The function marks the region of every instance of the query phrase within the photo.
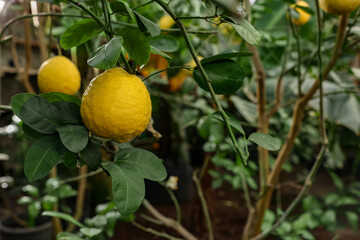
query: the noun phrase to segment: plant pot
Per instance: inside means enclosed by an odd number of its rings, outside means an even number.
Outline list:
[[[51,218],[45,217],[40,217],[37,221],[35,227],[31,227],[25,228],[20,226],[10,217],[6,217],[0,221],[0,230],[1,240],[49,240],[53,239],[53,226]]]

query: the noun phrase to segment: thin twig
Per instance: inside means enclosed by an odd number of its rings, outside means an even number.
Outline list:
[[[162,72],[166,71],[170,69],[189,69],[187,70],[192,69],[185,66],[172,66],[174,67],[170,67],[159,70],[154,72],[147,76],[142,79],[142,81],[144,81]]]
[[[167,187],[164,183],[160,182],[157,182],[165,188],[174,204],[176,211],[176,216],[177,216],[176,218],[179,223],[181,223],[181,209],[178,201],[175,195],[172,190]]]
[[[178,222],[175,220],[171,218],[169,218],[160,213],[156,208],[154,208],[148,200],[144,199],[142,204],[145,208],[148,211],[157,219],[161,221],[166,226],[171,228],[175,230],[186,239],[189,240],[198,240],[197,238],[186,229]]]
[[[99,168],[98,170],[84,174],[79,175],[79,176],[68,178],[66,180],[60,181],[60,184],[64,184],[77,181],[83,179],[83,178],[87,178],[98,174],[104,171],[102,170],[104,169]]]
[[[213,231],[211,220],[208,209],[206,200],[204,195],[202,189],[201,185],[197,176],[197,171],[194,171],[193,175],[193,179],[195,183],[197,189],[198,195],[200,199],[201,204],[205,218],[208,230],[209,238],[209,240],[214,240],[214,236]]]
[[[149,1],[139,5],[132,8],[132,10],[136,10],[137,9],[145,6],[150,4],[154,2],[154,0],[151,0]]]
[[[218,17],[218,15],[215,15],[211,16],[178,16],[177,19],[205,19],[205,20],[214,18]]]
[[[131,221],[132,224],[136,227],[144,231],[152,234],[156,236],[165,238],[171,240],[182,240],[184,239],[174,237],[166,233],[157,231],[151,228],[146,227],[134,221]]]

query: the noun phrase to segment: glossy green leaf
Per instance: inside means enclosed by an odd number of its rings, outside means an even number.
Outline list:
[[[123,44],[123,38],[118,36],[113,38],[107,43],[98,48],[97,50],[90,55],[88,60],[87,61],[88,65],[101,69],[108,69],[113,68],[116,64],[120,56],[122,44]]]
[[[242,134],[245,135],[245,133],[239,121],[234,116],[227,112],[226,113],[227,117],[228,115],[228,120],[231,126]],[[211,116],[216,119],[222,122],[224,122],[224,121],[220,112],[216,112],[211,115]]]
[[[251,52],[224,52],[226,53],[222,53],[209,57],[205,58],[201,60],[201,63],[204,64],[220,60],[231,59],[229,58],[245,57],[249,57],[253,55]]]
[[[51,136],[46,136],[42,138],[33,144],[29,149],[27,153],[25,158],[24,169],[25,175],[30,182],[40,179],[46,176],[58,163],[65,154],[67,150],[62,144],[58,136],[53,135]]]
[[[65,32],[61,35],[60,42],[61,47],[65,49],[66,50],[71,48],[82,44],[86,42],[94,37],[98,35],[102,32],[102,29],[95,20],[91,19],[84,19],[74,24],[65,30]]]
[[[69,102],[62,101],[51,103],[58,109],[61,114],[62,117],[61,122],[63,124],[77,124],[82,123],[82,120],[80,112],[80,106],[77,105],[73,103]]]
[[[17,202],[18,204],[23,205],[28,205],[32,203],[33,202],[35,201],[30,197],[28,196],[23,196],[21,197],[17,200]]]
[[[64,213],[53,211],[44,211],[42,214],[42,216],[56,217],[66,221],[75,225],[81,228],[86,226],[84,225],[75,219],[70,215]]]
[[[62,93],[56,92],[48,92],[50,93],[45,93],[38,95],[40,96],[47,100],[48,102],[52,103],[57,102],[61,102],[63,101],[73,103],[79,106],[81,105],[81,99],[78,98],[74,96]]]
[[[239,89],[243,85],[244,73],[243,69],[239,64],[232,60],[223,60],[209,63],[203,65],[203,67],[208,76],[211,81],[211,84],[216,94],[229,94],[233,93]],[[195,68],[193,75],[195,80],[203,90],[209,91],[208,87],[200,72],[198,68]]]
[[[237,24],[230,22],[229,23],[236,31],[240,36],[250,44],[252,45],[256,45],[260,42],[261,38],[261,34],[258,32],[256,30],[245,18],[240,18],[242,19],[238,21]]]
[[[126,49],[130,56],[130,58],[134,60],[137,64],[141,65],[146,63],[149,59],[151,54],[150,45],[147,39],[143,33],[139,30],[136,28],[122,28],[118,33],[118,35],[122,36],[124,40],[123,46]]]
[[[357,213],[350,211],[346,211],[345,214],[348,222],[352,229],[356,231],[357,230],[358,230],[359,215]]]
[[[110,7],[113,12],[114,13],[118,13],[125,16],[132,17],[130,18],[135,19],[135,16],[133,12],[129,6],[127,2],[123,1],[115,1],[110,3]]]
[[[168,60],[168,61],[172,59],[170,56],[156,48],[152,46],[151,47],[151,53],[162,56],[163,57]]]
[[[271,151],[275,151],[280,149],[281,145],[280,141],[277,139],[267,134],[262,133],[258,132],[254,132],[256,133],[252,133],[247,139],[261,146],[262,147]]]
[[[90,170],[97,170],[100,164],[101,158],[102,155],[98,145],[91,141],[88,141],[88,143],[84,150],[81,151],[80,154],[81,159],[87,164]]]
[[[92,238],[98,235],[102,232],[102,229],[96,228],[91,228],[83,227],[85,228],[80,228],[80,232],[84,235],[90,238]]]
[[[78,153],[84,149],[87,145],[89,137],[89,134],[87,130],[84,126],[67,124],[59,127],[56,129],[58,132],[60,136],[60,138],[65,147],[69,150],[75,153]]]
[[[158,35],[160,36],[153,37],[149,37],[148,40],[151,46],[152,46],[161,51],[168,52],[174,52],[178,50],[179,48],[179,43],[177,39],[171,36],[165,35]]]
[[[70,151],[68,151],[65,155],[63,159],[64,161],[64,165],[69,168],[72,168],[73,169],[77,167],[77,154],[74,153]]]
[[[61,233],[57,234],[56,239],[59,240],[84,240],[84,239],[77,235],[72,233],[64,232],[59,232]]]
[[[19,117],[26,124],[35,130],[41,133],[46,134],[51,134],[56,132],[56,128],[60,125],[62,117],[61,114],[57,108],[44,99],[38,96],[34,96],[25,103],[21,109]]]
[[[152,37],[159,35],[161,31],[160,30],[159,26],[155,23],[143,16],[135,11],[133,11],[136,17],[136,20],[140,30],[143,32],[144,32],[148,31]]]
[[[131,165],[126,161],[116,161],[115,163],[108,161],[101,164],[104,169],[109,173],[112,179],[112,187],[114,199],[117,209],[121,215],[125,216],[129,215],[133,213],[138,209],[142,202],[145,196],[145,187],[144,180],[142,174],[138,168],[133,165]]]
[[[58,198],[54,196],[50,195],[45,195],[42,199],[42,206],[44,210],[52,210],[54,207],[56,203],[57,205],[58,199]]]
[[[21,93],[16,95],[12,97],[11,98],[11,103],[10,103],[12,110],[14,112],[15,116],[16,114],[19,118],[21,109],[26,102],[31,98],[35,97],[36,96],[35,94],[27,93]]]
[[[121,162],[126,162],[130,165],[137,167],[140,171],[143,177],[144,178],[155,181],[161,181],[165,179],[167,175],[166,170],[161,160],[156,155],[151,152],[147,151],[143,149],[135,148],[124,149],[119,151],[115,156],[114,160]]]
[[[44,135],[41,133],[31,128],[26,124],[22,122],[21,126],[23,131],[25,135],[34,140],[37,140],[43,137]]]

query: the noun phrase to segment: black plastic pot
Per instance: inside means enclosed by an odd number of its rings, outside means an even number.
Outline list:
[[[53,226],[51,218],[45,217],[40,217],[37,222],[35,227],[24,228],[20,226],[10,217],[6,217],[0,221],[0,230],[1,240],[53,240]]]

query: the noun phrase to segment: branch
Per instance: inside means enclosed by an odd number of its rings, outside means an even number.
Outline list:
[[[279,178],[283,165],[288,158],[291,152],[301,127],[304,109],[308,102],[316,92],[319,87],[319,81],[315,81],[312,86],[305,95],[296,102],[292,118],[292,125],[285,142],[280,151],[276,159],[275,164],[268,178],[267,185],[268,183],[268,188],[266,192],[258,202],[258,217],[254,230],[254,234],[258,234],[261,230],[261,226],[266,209],[269,207],[274,187]],[[344,42],[345,32],[348,20],[348,14],[340,16],[340,23],[338,27],[337,37],[335,46],[333,54],[331,59],[325,68],[323,72],[322,78],[326,79],[331,71],[335,65],[340,56],[343,43]]]
[[[186,239],[189,240],[199,240],[194,236],[187,230],[178,222],[175,220],[171,218],[169,218],[163,215],[154,208],[148,200],[144,199],[142,204],[154,217],[160,221],[166,226],[171,228],[175,230]]]
[[[305,194],[311,186],[313,181],[313,179],[321,165],[324,154],[325,153],[326,145],[323,145],[311,169],[300,192],[298,194],[294,200],[289,206],[284,213],[279,219],[273,226],[262,233],[251,239],[252,240],[260,240],[265,238],[266,237],[279,226],[284,222],[289,215],[296,207],[300,202]]]

